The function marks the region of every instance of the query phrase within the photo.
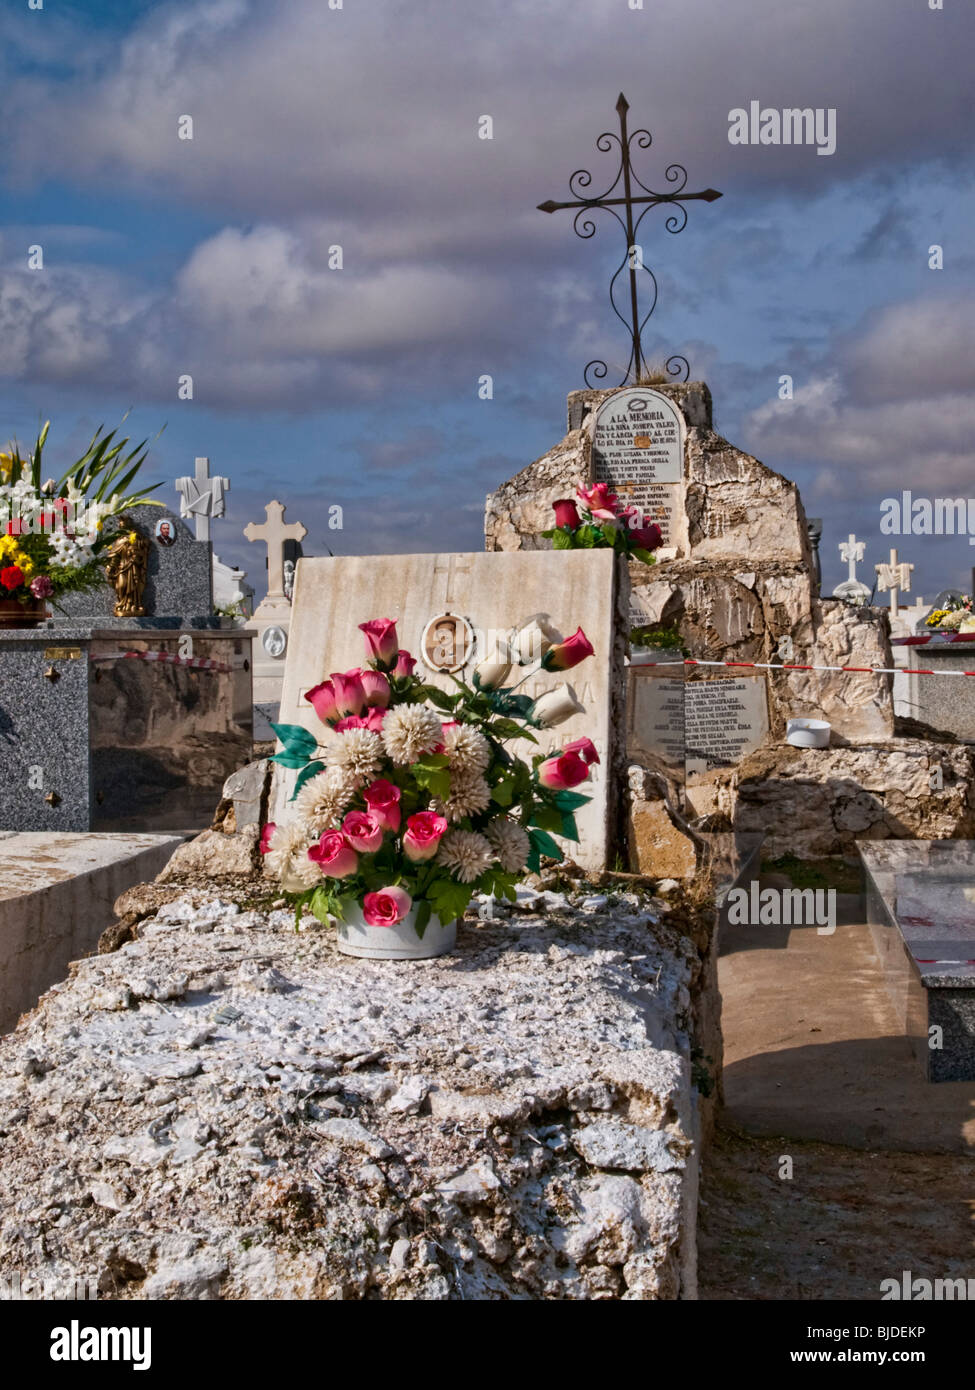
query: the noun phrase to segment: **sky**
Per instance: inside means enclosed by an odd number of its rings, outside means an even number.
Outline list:
[[[713,393],[716,429],[800,486],[807,514],[823,518],[824,591],[847,576],[837,546],[853,530],[867,544],[861,578],[895,546],[915,566],[912,592],[930,598],[948,584],[970,591],[975,549],[965,538],[881,535],[881,501],[909,489],[915,497],[974,497],[975,264],[971,71],[975,16],[956,0],[718,0],[238,0],[8,1],[0,12],[0,67],[5,93],[0,163],[0,437],[27,443],[49,417],[51,470],[79,455],[99,422],[153,441],[147,470],[167,505],[179,503],[172,483],[203,454],[231,483],[226,517],[211,528],[216,550],[263,592],[264,551],[241,535],[273,496],[307,527],[306,554],[481,549],[484,495],[560,441],[567,397],[594,356],[624,369],[627,347],[605,297],[622,236],[607,213],[590,241],[574,237],[570,215],[537,212],[544,199],[567,200],[571,172],[587,167],[597,189],[615,176],[613,156],[594,147],[599,132],[615,129],[618,92],[654,140],[634,157],[643,182],[664,189],[668,164],[684,164],[690,189],[719,188],[719,202],[689,204],[686,230],[671,236],[658,209],[647,214],[640,241],[659,282],[659,303],[644,337],[649,359],[682,352]],[[836,152],[820,155],[815,145],[731,144],[729,112],[751,105],[835,109]],[[28,268],[29,247],[43,247],[43,269]],[[943,269],[931,269],[931,246],[942,247]],[[177,395],[184,376],[192,376],[192,400]],[[792,399],[780,399],[781,377],[792,377]],[[494,397],[478,397],[487,374]],[[344,527],[327,526],[336,505]],[[178,137],[188,114],[193,139]]]

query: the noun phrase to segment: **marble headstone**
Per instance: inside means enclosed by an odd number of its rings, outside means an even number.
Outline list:
[[[594,798],[578,814],[579,845],[566,845],[567,854],[585,867],[599,869],[611,862],[618,838],[625,767],[624,692],[625,616],[621,613],[613,551],[592,551],[397,555],[305,558],[298,564],[280,716],[282,723],[299,723],[321,736],[324,729],[305,697],[329,673],[363,665],[364,653],[360,623],[379,617],[396,619],[400,646],[418,657],[432,650],[440,631],[452,627],[459,656],[468,658],[464,673],[469,675],[473,664],[465,622],[474,634],[505,633],[541,612],[566,636],[581,626],[594,646],[596,654],[570,673],[536,672],[520,690],[535,697],[568,681],[585,709],[554,729],[537,731],[538,747],[524,740],[513,747],[528,761],[537,751],[557,751],[574,738],[589,736],[603,759],[585,789]],[[282,820],[294,775],[276,770],[272,818]],[[457,689],[446,674],[417,665],[425,679],[450,691]]]
[[[198,541],[182,520],[172,512],[162,506],[138,505],[127,511],[139,530],[151,540],[147,580],[144,592],[145,617],[139,618],[114,618],[115,593],[107,581],[96,590],[68,595],[58,601],[63,613],[56,611],[56,620],[83,620],[87,625],[95,618],[100,626],[149,627],[210,627],[218,624],[213,612],[212,549],[210,541]]]

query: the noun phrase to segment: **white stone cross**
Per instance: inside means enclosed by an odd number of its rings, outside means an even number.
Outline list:
[[[284,577],[284,541],[291,538],[299,542],[308,534],[306,528],[299,522],[284,524],[285,506],[273,499],[265,508],[267,520],[262,526],[249,522],[243,533],[250,542],[263,541],[267,547],[268,587],[267,599],[285,598]]]
[[[876,564],[875,568],[878,578],[878,586],[882,593],[890,590],[890,612],[892,618],[898,616],[898,597],[899,591],[909,592],[911,587],[911,575],[914,565],[898,560],[896,549],[891,549],[889,563]]]
[[[447,574],[443,602],[448,604],[457,600],[454,591],[454,582],[458,574],[469,574],[471,570],[470,557],[465,557],[466,563],[459,563],[460,557],[457,553],[438,554],[433,573],[439,575]]]
[[[196,457],[195,462],[195,477],[186,476],[176,479],[175,488],[180,495],[180,514],[183,518],[193,515],[195,522],[196,539],[206,541],[210,539],[210,517],[222,517],[225,513],[225,492],[230,490],[230,480],[224,477],[209,475],[209,457]]]
[[[840,543],[839,548],[841,560],[848,563],[848,581],[853,582],[857,581],[856,565],[864,559],[865,549],[865,543],[856,539],[855,535],[851,533],[846,542]]]

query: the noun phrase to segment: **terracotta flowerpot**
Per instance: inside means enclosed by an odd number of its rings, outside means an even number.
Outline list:
[[[0,598],[0,630],[21,629],[34,628],[50,616],[42,600],[33,599],[26,606],[11,598]]]
[[[427,959],[450,952],[456,944],[456,920],[444,927],[436,916],[431,916],[422,938],[418,937],[414,924],[417,911],[415,905],[401,922],[391,927],[376,927],[366,924],[360,908],[350,909],[347,920],[337,921],[337,945],[340,952],[361,958],[405,960]]]

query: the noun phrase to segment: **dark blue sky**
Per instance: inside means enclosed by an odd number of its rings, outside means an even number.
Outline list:
[[[567,213],[546,218],[535,204],[567,197],[568,175],[582,165],[609,183],[612,157],[594,150],[621,88],[631,102],[631,125],[649,125],[654,146],[637,156],[643,181],[660,188],[671,160],[686,164],[690,188],[719,187],[719,203],[689,205],[688,229],[674,237],[649,213],[641,240],[661,286],[648,355],[684,352],[713,391],[718,430],[800,484],[808,514],[823,516],[826,585],[846,576],[836,548],[852,527],[867,543],[867,572],[890,548],[879,530],[880,499],[904,488],[932,498],[972,492],[975,259],[972,252],[972,14],[957,0],[934,12],[923,0],[692,0],[631,10],[627,0],[347,0],[335,11],[322,0],[203,0],[171,4],[50,0],[41,12],[8,3],[2,17],[4,213],[0,233],[0,437],[31,438],[39,419],[53,417],[50,452],[60,463],[101,420],[155,436],[151,468],[173,506],[172,482],[201,453],[232,480],[227,519],[213,528],[221,558],[244,565],[261,591],[263,554],[240,534],[273,495],[309,527],[308,553],[480,548],[483,494],[559,440],[566,398],[590,357],[625,358],[604,297],[620,248],[609,218],[590,242],[575,239]],[[820,157],[813,146],[731,146],[728,112],[755,99],[765,106],[836,107],[837,153]],[[898,548],[915,565],[915,593],[968,582],[975,551],[962,539],[903,537]],[[344,531],[326,530],[329,505],[344,507]],[[177,379],[193,374],[194,401],[177,400]],[[44,246],[44,271],[26,269],[31,244]],[[494,376],[494,400],[478,400],[478,377]],[[794,377],[795,400],[778,400],[780,375]],[[944,246],[944,270],[928,269],[928,247]],[[492,115],[494,140],[477,139],[478,117]],[[182,114],[193,116],[194,140],[176,138]],[[328,247],[342,245],[344,269],[328,269]]]

